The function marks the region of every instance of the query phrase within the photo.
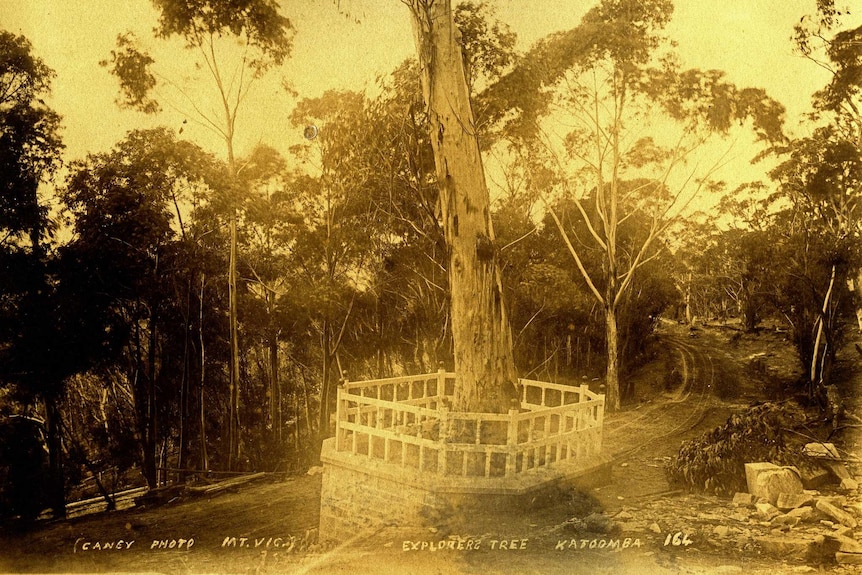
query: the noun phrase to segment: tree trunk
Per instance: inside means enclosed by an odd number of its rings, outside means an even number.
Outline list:
[[[690,272],[688,275],[688,280],[686,285],[684,298],[685,308],[685,316],[686,324],[690,326],[693,325],[693,318],[691,306],[691,295],[692,275]]]
[[[834,264],[831,269],[831,273],[829,285],[822,306],[821,312],[816,321],[817,327],[817,331],[815,341],[813,346],[811,363],[809,375],[810,383],[810,395],[813,396],[818,386],[824,384],[823,372],[822,367],[818,378],[817,364],[820,357],[820,346],[824,333],[824,327],[826,320],[836,275],[836,267]],[[826,353],[824,349],[824,358]]]
[[[422,72],[422,85],[429,118],[445,237],[449,248],[448,266],[451,295],[451,318],[456,378],[453,409],[460,411],[506,412],[518,398],[517,379],[512,350],[512,336],[504,303],[498,261],[499,250],[496,245],[490,218],[490,203],[470,101],[460,45],[460,34],[454,24],[450,0],[411,0],[416,43]]]
[[[606,379],[607,407],[614,412],[620,408],[619,361],[618,340],[619,342],[616,310],[613,306],[609,306],[606,311],[607,364]]]
[[[156,451],[157,445],[156,376],[156,321],[153,313],[150,318],[148,345],[148,365],[146,381],[146,416],[145,431],[143,442],[144,446],[143,471],[149,487],[154,488],[158,485]]]
[[[311,441],[314,433],[311,412],[310,399],[308,387],[304,371],[300,371],[300,380],[303,394],[306,430],[309,441]]]
[[[183,320],[184,328],[184,336],[183,363],[181,377],[179,416],[179,448],[177,468],[183,470],[187,464],[187,454],[188,442],[187,421],[190,385],[192,359],[190,354],[191,340],[191,331],[194,325],[191,321],[192,305],[192,278],[190,274],[187,282],[186,303]],[[185,472],[179,471],[179,481],[184,482],[186,478]]]
[[[757,328],[759,322],[757,304],[754,296],[751,292],[751,289],[747,282],[743,282],[740,297],[741,308],[743,316],[743,324],[746,333],[753,333]]]
[[[239,363],[238,340],[236,260],[237,256],[237,212],[235,206],[230,213],[230,242],[229,265],[229,320],[230,370],[229,385],[228,470],[234,470],[239,456],[238,401],[239,389]]]
[[[209,465],[206,441],[205,394],[206,360],[205,344],[203,332],[204,306],[205,274],[201,274],[201,280],[200,297],[199,302],[200,306],[199,325],[200,365],[199,410],[200,458],[200,468],[205,471],[209,471]]]
[[[46,394],[44,400],[46,415],[46,430],[49,461],[48,496],[48,503],[55,518],[66,518],[65,485],[62,454],[61,417],[58,399],[50,394]]]
[[[269,376],[270,398],[270,415],[272,426],[273,437],[276,443],[280,445],[282,438],[282,419],[281,392],[279,384],[279,371],[278,340],[277,329],[273,326],[270,331],[269,338]]]
[[[322,377],[320,392],[320,402],[318,426],[318,440],[321,441],[329,436],[329,423],[331,410],[330,406],[331,400],[331,386],[330,382],[331,378],[332,359],[331,346],[331,328],[329,320],[324,320],[322,332],[322,346],[323,354]]]

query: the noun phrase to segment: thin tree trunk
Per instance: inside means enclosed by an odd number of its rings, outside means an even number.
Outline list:
[[[202,470],[209,471],[208,453],[207,452],[205,396],[206,364],[206,357],[205,344],[203,332],[204,316],[204,302],[205,274],[201,274],[199,326],[200,366],[199,408],[200,442],[200,465]]]
[[[237,251],[237,212],[235,207],[231,210],[230,223],[230,244],[229,267],[229,321],[230,343],[229,411],[228,442],[228,470],[234,470],[237,464],[239,439],[238,418],[238,393],[240,375],[238,342],[236,263]]]
[[[269,340],[269,371],[270,403],[270,415],[274,440],[279,445],[282,439],[281,392],[279,384],[279,364],[277,331],[274,326],[270,329]]]
[[[310,398],[307,383],[304,372],[301,371],[301,378],[304,402],[305,414],[305,419],[307,430],[307,434],[310,441],[313,437],[314,433],[312,422],[310,403]]]
[[[323,363],[322,368],[322,378],[320,392],[320,403],[318,425],[318,431],[319,441],[321,441],[329,435],[329,428],[331,393],[330,385],[332,361],[330,336],[331,328],[329,320],[324,320],[322,334]]]
[[[518,400],[517,379],[512,350],[512,337],[504,301],[498,262],[499,253],[490,219],[490,203],[463,64],[459,31],[455,28],[450,0],[411,0],[417,50],[421,67],[423,92],[429,115],[430,134],[434,153],[444,231],[449,250],[448,266],[451,294],[451,319],[456,378],[453,408],[460,411],[505,412]]]
[[[188,400],[190,373],[190,330],[192,327],[190,319],[191,315],[191,301],[192,279],[190,274],[187,284],[187,298],[183,320],[184,322],[184,335],[183,364],[181,376],[180,399],[179,444],[178,462],[177,468],[181,470],[185,469],[186,463],[186,455],[188,439],[188,435],[186,430],[187,422]],[[185,472],[180,471],[179,480],[181,482],[185,481]]]
[[[62,452],[61,417],[58,399],[51,394],[46,394],[43,399],[46,413],[46,430],[49,461],[49,493],[48,502],[55,518],[66,518],[65,485]]]
[[[148,342],[148,373],[146,381],[146,433],[144,439],[144,472],[147,478],[148,485],[152,488],[158,486],[157,463],[157,421],[156,398],[156,344],[157,338],[154,312],[151,312]]]
[[[618,331],[616,309],[612,306],[607,309],[606,314],[607,363],[606,380],[607,406],[611,410],[618,410],[620,406],[619,370]]]
[[[817,320],[817,332],[812,353],[812,357],[810,369],[810,384],[811,394],[813,395],[815,388],[818,383],[823,384],[822,371],[818,379],[818,372],[817,368],[820,352],[820,346],[824,333],[824,324],[830,301],[834,285],[836,273],[836,267],[834,264],[831,269],[831,273],[829,285],[824,300],[820,315]]]
[[[693,318],[691,306],[691,291],[692,275],[690,272],[688,275],[688,280],[685,291],[685,296],[684,300],[685,306],[685,312],[686,324],[690,326],[693,324]]]

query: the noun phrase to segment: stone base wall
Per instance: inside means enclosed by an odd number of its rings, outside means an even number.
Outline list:
[[[381,527],[411,525],[434,521],[439,513],[440,502],[436,501],[433,493],[420,488],[400,483],[394,480],[375,476],[342,466],[326,464],[324,468],[321,495],[320,528],[320,540],[342,541],[362,531],[374,531]]]
[[[471,509],[487,512],[497,509],[512,509],[542,506],[559,499],[562,493],[574,488],[585,488],[608,482],[610,475],[610,464],[602,458],[595,458],[573,473],[500,480],[489,486],[480,487],[462,480],[423,475],[365,458],[335,452],[332,439],[324,443],[319,536],[322,542],[343,541],[364,532],[370,533],[386,527],[421,527],[434,526],[453,518],[468,519]]]

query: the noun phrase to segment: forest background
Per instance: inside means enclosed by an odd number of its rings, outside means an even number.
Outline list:
[[[68,5],[4,2],[0,54],[3,288],[0,303],[0,401],[7,514],[33,516],[48,506],[58,515],[87,481],[104,493],[142,482],[151,487],[191,470],[296,470],[313,462],[329,426],[332,391],[339,380],[433,371],[452,362],[447,263],[433,158],[407,9],[396,1],[309,2],[280,8],[275,2],[157,2],[133,2],[121,15],[109,1]],[[479,139],[491,191],[495,235],[485,249],[500,261],[520,376],[606,386],[613,409],[635,395],[625,374],[649,358],[649,337],[661,319],[738,321],[749,331],[767,322],[789,332],[806,375],[800,384],[814,401],[826,395],[834,353],[858,306],[861,117],[857,108],[862,65],[855,15],[825,1],[787,3],[774,10],[663,1],[606,0],[591,8],[558,1],[524,11],[511,2],[464,3],[456,9]]]

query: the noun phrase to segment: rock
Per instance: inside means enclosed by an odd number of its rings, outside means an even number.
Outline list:
[[[325,469],[321,466],[314,466],[316,467],[312,467],[307,471],[307,475],[311,476],[323,474],[324,470]]]
[[[713,535],[723,538],[729,536],[729,527],[722,525],[720,525],[713,528]]]
[[[795,493],[791,494],[787,493],[780,493],[777,499],[776,506],[779,510],[786,511],[799,508],[804,506],[813,505],[814,499],[812,496],[804,493]]]
[[[758,516],[764,520],[768,521],[779,515],[780,515],[780,511],[772,505],[768,503],[757,503],[756,506]]]
[[[844,507],[847,503],[847,497],[843,495],[835,495],[833,496],[826,496],[818,498],[818,500],[824,500],[834,506],[839,507]]]
[[[807,468],[803,467],[800,471],[800,476],[803,486],[806,490],[811,490],[819,488],[827,483],[832,479],[832,475],[827,469],[817,466],[815,467]]]
[[[858,553],[862,554],[862,543],[850,537],[842,535],[835,535],[834,537],[837,541],[839,545],[839,551],[850,553]]]
[[[813,549],[816,544],[814,540],[797,537],[789,537],[785,535],[767,535],[763,536],[755,537],[755,541],[759,544],[764,553],[784,559],[789,559],[806,560],[812,553]]]
[[[820,499],[817,503],[816,508],[840,523],[849,527],[854,528],[858,525],[852,515],[830,503],[824,499]]]
[[[660,525],[659,527],[658,523],[654,523],[649,526],[650,531],[655,532],[653,533],[661,534],[662,531]]]
[[[827,520],[820,520],[819,523],[824,526],[828,528],[834,528],[835,524],[834,522]]]
[[[854,479],[849,477],[842,480],[840,485],[840,489],[850,491],[854,491],[858,490],[859,486],[858,482]]]
[[[845,465],[841,462],[837,461],[824,461],[823,464],[838,480],[850,479],[851,476]]]
[[[770,504],[776,505],[779,495],[783,494],[787,495],[802,494],[803,490],[803,486],[797,470],[791,467],[771,469],[762,470],[757,476],[752,490],[751,486],[749,489],[752,494],[765,498]]]
[[[788,513],[784,515],[780,515],[772,519],[769,526],[776,527],[781,527],[792,528],[797,526],[801,520],[799,517],[789,515]]]
[[[629,520],[633,518],[633,515],[627,511],[620,511],[615,517],[615,519],[620,520]]]
[[[754,487],[755,487],[758,476],[765,471],[780,469],[777,465],[767,462],[760,462],[756,463],[746,463],[745,466],[746,481],[749,494],[756,494]]]
[[[739,522],[743,522],[744,523],[748,522],[749,518],[748,514],[742,513],[734,513],[729,516],[729,517]]]
[[[800,521],[805,522],[810,521],[814,515],[814,511],[812,507],[809,507],[801,507],[790,510],[787,514],[787,516],[794,517],[798,517]]]
[[[862,565],[862,553],[849,553],[840,551],[835,553],[835,558],[838,564],[847,565]]]
[[[737,506],[749,506],[754,504],[756,498],[753,494],[749,493],[738,492],[734,495],[732,503]]]
[[[839,544],[834,537],[825,537],[822,535],[818,535],[815,539],[808,560],[823,563],[831,562],[839,548]]]
[[[833,443],[818,443],[807,443],[803,449],[803,454],[814,458],[838,460],[841,458]]]

